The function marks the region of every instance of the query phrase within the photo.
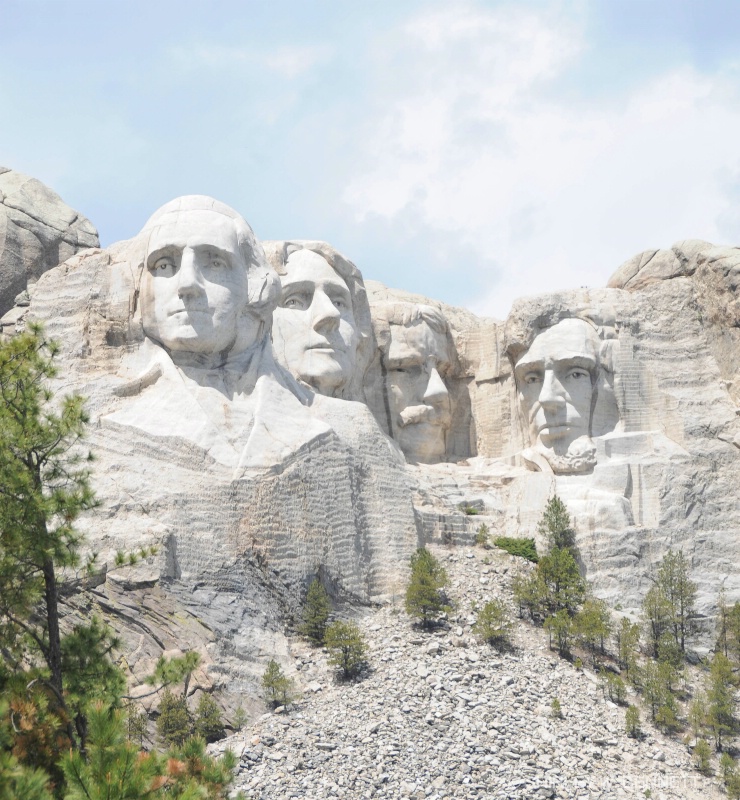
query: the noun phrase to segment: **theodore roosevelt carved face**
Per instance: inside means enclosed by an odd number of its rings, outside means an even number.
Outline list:
[[[557,458],[573,455],[573,445],[582,437],[591,437],[599,364],[600,339],[594,327],[584,320],[572,318],[562,321],[539,334],[525,354],[515,363],[515,375],[520,412],[529,429],[531,445],[543,451],[549,451]]]
[[[353,299],[345,279],[318,253],[309,249],[298,249],[289,254],[281,273],[282,292],[278,307],[274,312],[273,339],[276,357],[292,374],[324,395],[339,396],[354,374],[359,337],[353,307]]]
[[[381,314],[388,326],[388,335],[381,346],[385,371],[385,378],[391,433],[408,459],[417,462],[432,463],[443,459],[446,451],[446,435],[451,423],[450,397],[444,378],[452,365],[447,338],[447,323],[442,314],[434,307],[398,302],[387,307]]]

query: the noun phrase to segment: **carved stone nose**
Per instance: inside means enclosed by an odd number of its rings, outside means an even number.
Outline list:
[[[565,404],[565,391],[562,385],[555,375],[551,370],[546,370],[543,379],[543,381],[538,400],[543,407],[555,407]]]
[[[187,248],[183,252],[180,266],[178,272],[178,294],[181,298],[194,295],[203,291],[202,281],[199,269],[196,263],[195,254]]]
[[[449,394],[447,388],[436,367],[432,367],[426,389],[423,398],[427,402],[431,404],[442,402],[448,398]]]
[[[312,302],[313,326],[315,330],[334,330],[338,327],[341,316],[340,312],[325,292],[317,289],[314,293]]]

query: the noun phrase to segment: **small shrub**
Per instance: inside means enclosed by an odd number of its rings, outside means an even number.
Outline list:
[[[237,731],[241,731],[246,725],[248,721],[248,716],[241,703],[236,710],[234,714],[234,718],[233,723],[234,727]]]
[[[621,705],[625,704],[626,694],[626,688],[623,679],[618,675],[605,669],[601,671],[601,677],[603,681],[603,687],[605,696],[614,703]]]
[[[346,622],[336,621],[327,627],[325,638],[325,644],[330,653],[329,662],[342,669],[343,678],[350,678],[356,676],[366,662],[367,645],[364,637],[358,626],[353,622]]]
[[[224,738],[225,732],[220,708],[213,698],[209,694],[203,693],[200,697],[196,710],[194,720],[194,732],[208,743]]]
[[[447,573],[434,556],[429,551],[422,547],[413,554],[410,561],[411,569],[411,578],[405,594],[405,607],[409,616],[417,618],[421,623],[423,627],[432,627],[441,615],[447,612],[449,608],[445,603],[442,591],[447,581]]]
[[[480,511],[476,508],[472,506],[468,505],[462,505],[461,509],[465,515],[475,516],[480,514]]]
[[[305,636],[316,646],[322,646],[330,612],[330,603],[328,594],[320,580],[316,578],[309,586],[302,614],[302,623],[299,628],[300,633]]]
[[[508,607],[503,601],[495,599],[486,603],[479,612],[473,630],[486,642],[501,650],[510,646],[510,635],[513,625]]]
[[[711,749],[707,741],[703,738],[698,740],[693,749],[694,761],[697,770],[704,775],[711,775]]]
[[[629,705],[626,710],[625,715],[625,727],[627,735],[631,738],[640,738],[642,734],[639,709],[634,705]]]
[[[558,698],[553,698],[551,705],[551,714],[553,718],[558,719],[563,718],[562,708],[560,702]]]
[[[127,739],[141,748],[144,740],[147,736],[147,729],[148,717],[146,712],[136,706],[132,703],[126,708]]]
[[[583,662],[581,658],[580,657],[576,657],[573,662],[573,664],[574,668],[578,671],[582,671],[583,667]]]
[[[488,526],[483,522],[479,527],[476,534],[474,542],[476,546],[480,546],[486,549],[490,549],[489,534],[489,530]]]
[[[277,662],[272,658],[268,663],[267,667],[261,678],[261,684],[263,688],[265,700],[273,707],[287,704],[291,702],[291,696],[293,685],[293,681],[285,675]]]
[[[501,537],[497,537],[493,540],[495,546],[507,552],[511,555],[524,558],[534,563],[538,563],[539,557],[537,553],[534,539],[529,538]]]
[[[159,713],[156,725],[158,735],[166,746],[180,746],[192,735],[193,725],[192,718],[185,697],[173,694],[169,689],[165,689],[160,700]]]

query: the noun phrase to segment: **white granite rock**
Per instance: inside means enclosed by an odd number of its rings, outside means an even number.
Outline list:
[[[17,296],[25,290],[29,282],[35,282],[43,272],[61,263],[82,249],[99,246],[98,234],[91,222],[67,206],[59,196],[39,181],[16,171],[0,166],[0,316],[12,307]]]

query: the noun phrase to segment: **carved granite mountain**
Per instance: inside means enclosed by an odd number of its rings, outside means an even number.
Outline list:
[[[65,261],[80,250],[99,245],[98,233],[90,221],[66,205],[58,195],[39,181],[16,171],[0,166],[0,315],[4,314],[13,306],[15,298],[25,290],[29,281],[35,281],[46,271]]]
[[[5,334],[36,318],[61,345],[58,391],[79,390],[89,398],[91,446],[96,455],[95,484],[102,506],[81,523],[93,547],[112,565],[117,550],[158,549],[138,567],[102,575],[92,600],[122,634],[133,681],[142,676],[162,650],[188,647],[189,636],[202,650],[210,681],[251,693],[269,655],[286,652],[281,630],[311,579],[318,574],[337,601],[375,602],[403,592],[409,555],[421,542],[469,542],[483,521],[498,535],[533,536],[549,496],[560,494],[574,518],[582,567],[597,594],[636,614],[653,568],[670,547],[684,550],[700,588],[699,610],[710,615],[723,583],[730,603],[740,599],[740,419],[740,250],[691,241],[635,257],[619,269],[606,289],[565,291],[517,300],[505,321],[479,318],[467,311],[364,280],[357,267],[325,242],[283,240],[263,247],[240,214],[212,198],[189,195],[162,206],[135,237],[102,250],[90,249],[45,272],[30,290],[30,305],[14,308],[0,320]]]

